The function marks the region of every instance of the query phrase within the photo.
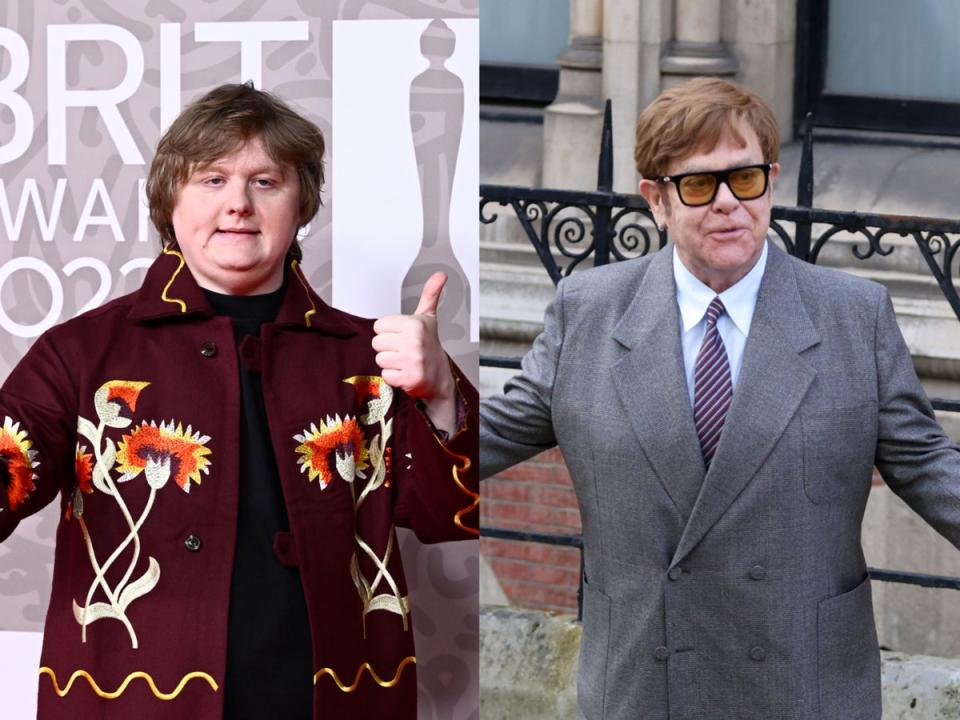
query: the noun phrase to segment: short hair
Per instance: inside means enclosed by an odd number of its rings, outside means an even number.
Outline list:
[[[718,78],[698,77],[661,93],[641,114],[636,127],[636,141],[634,157],[637,170],[643,178],[652,179],[668,174],[667,168],[673,161],[683,159],[702,149],[712,150],[725,132],[729,132],[737,142],[746,143],[736,126],[742,121],[756,133],[765,162],[777,162],[779,154],[780,139],[777,121],[769,105],[756,94],[730,81]]]
[[[259,137],[268,156],[279,165],[294,167],[299,181],[298,226],[303,227],[313,218],[322,203],[320,195],[324,180],[323,158],[325,146],[323,133],[317,125],[299,114],[274,94],[254,88],[250,82],[242,84],[227,84],[217,87],[185,108],[160,139],[147,179],[146,192],[151,220],[161,236],[165,248],[177,243],[171,220],[180,189],[194,171],[212,163],[236,150],[252,139]],[[300,260],[300,246],[291,237],[291,252]]]

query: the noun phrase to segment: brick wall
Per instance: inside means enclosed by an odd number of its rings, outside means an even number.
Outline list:
[[[581,524],[575,495],[560,452],[554,448],[482,482],[481,524],[486,527],[507,528],[568,535],[581,533]],[[527,542],[481,538],[481,550],[513,606],[576,614],[580,556],[579,549]]]

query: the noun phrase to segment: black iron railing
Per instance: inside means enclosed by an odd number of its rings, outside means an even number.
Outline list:
[[[554,285],[590,258],[595,266],[636,257],[664,248],[668,240],[667,232],[656,227],[650,209],[641,196],[612,193],[613,161],[610,100],[606,104],[599,159],[597,191],[589,192],[490,185],[480,185],[480,222],[487,225],[498,220],[497,206],[511,208]],[[822,210],[813,207],[813,146],[812,125],[809,116],[804,128],[796,207],[773,206],[770,230],[789,254],[815,264],[827,243],[844,237],[850,244],[850,253],[858,260],[890,256],[899,246],[889,243],[894,235],[912,240],[955,315],[960,321],[960,298],[954,283],[954,262],[960,247],[960,220]],[[580,548],[581,571],[583,560],[581,536],[526,532],[481,526],[481,536]],[[960,590],[960,578],[869,568],[873,580]],[[484,367],[520,368],[520,358],[481,356],[480,363]],[[934,409],[960,413],[960,401],[931,399]],[[578,596],[578,610],[582,608],[582,571]]]

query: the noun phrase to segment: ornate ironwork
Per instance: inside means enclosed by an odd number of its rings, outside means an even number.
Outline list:
[[[481,222],[488,224],[497,220],[497,214],[489,214],[488,206],[493,203],[512,207],[554,283],[568,275],[593,254],[595,265],[603,264],[596,255],[599,233],[603,232],[610,259],[620,261],[642,256],[664,247],[668,241],[668,231],[656,229],[651,212],[641,196],[610,193],[560,191],[503,186],[481,185]],[[960,319],[960,295],[957,290],[955,265],[960,244],[960,221],[946,219],[859,213],[798,207],[774,206],[769,235],[779,241],[787,252],[795,256],[800,255],[795,239],[803,227],[811,230],[807,261],[817,263],[827,242],[843,239],[849,242],[852,258],[860,260],[893,255],[898,246],[888,242],[891,236],[911,238],[956,316]],[[596,223],[601,207],[612,213],[602,229]],[[786,228],[789,223],[795,227],[792,233]]]
[[[619,261],[647,255],[654,249],[662,249],[667,243],[667,233],[657,228],[652,215],[649,210],[637,210],[630,208],[624,208],[617,211],[611,218],[611,226],[613,230],[611,249],[615,259]],[[635,215],[647,218],[647,224],[635,221],[620,223]],[[655,240],[657,247],[652,248]]]

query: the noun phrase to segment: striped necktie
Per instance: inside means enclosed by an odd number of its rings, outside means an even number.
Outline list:
[[[709,468],[717,447],[733,394],[731,374],[726,350],[717,327],[717,320],[726,311],[720,297],[715,297],[708,307],[706,314],[707,323],[706,332],[696,360],[694,379],[694,421],[704,460],[705,466]]]

